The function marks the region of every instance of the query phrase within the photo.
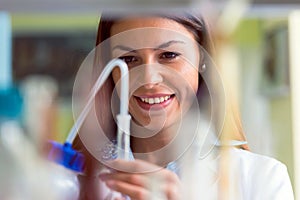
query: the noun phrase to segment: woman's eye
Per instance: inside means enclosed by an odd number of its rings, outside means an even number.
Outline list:
[[[179,56],[181,55],[179,53],[171,52],[165,52],[163,53],[162,53],[160,57],[163,59],[174,59],[178,57]]]
[[[123,56],[118,58],[122,60],[128,64],[135,62],[139,61],[138,60],[135,56]]]

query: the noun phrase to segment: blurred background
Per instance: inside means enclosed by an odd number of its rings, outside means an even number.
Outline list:
[[[217,17],[216,22],[229,17],[236,18],[236,23],[232,25],[228,39],[229,45],[235,56],[235,64],[228,72],[235,75],[232,80],[237,91],[243,123],[251,151],[274,157],[287,165],[297,199],[300,199],[300,160],[297,156],[300,142],[300,80],[297,76],[300,70],[300,40],[300,3],[296,0],[286,0],[224,1],[220,0],[208,1],[195,0],[159,1],[137,1],[133,0],[121,1],[79,1],[57,0],[36,2],[35,1],[1,0],[0,8],[0,126],[5,121],[12,120],[18,123],[27,136],[37,144],[45,138],[63,142],[73,123],[72,110],[72,92],[74,79],[82,61],[94,47],[98,22],[101,11],[107,9],[115,12],[133,9],[156,9],[165,7],[172,10],[200,7],[208,5]],[[5,174],[8,167],[1,160],[0,169],[0,175]],[[0,147],[0,159],[6,161],[4,147]],[[227,11],[235,8],[236,15],[229,15]],[[7,126],[1,126],[1,134],[7,131]]]

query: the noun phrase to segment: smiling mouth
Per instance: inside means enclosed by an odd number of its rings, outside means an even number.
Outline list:
[[[156,108],[154,107],[158,106],[157,109],[160,109],[165,107],[169,105],[175,96],[175,94],[171,94],[173,95],[167,95],[151,97],[141,97],[135,96],[136,100],[137,98],[138,103],[143,109],[148,110],[151,108]]]
[[[151,105],[152,104],[159,104],[164,102],[171,98],[171,96],[174,96],[172,95],[168,95],[166,96],[157,97],[151,98],[147,98],[139,97],[142,102],[147,103]]]

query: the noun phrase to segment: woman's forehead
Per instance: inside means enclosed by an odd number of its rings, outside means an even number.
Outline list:
[[[116,23],[112,26],[111,33],[111,44],[112,48],[117,45],[130,46],[137,49],[144,48],[156,48],[165,43],[169,41],[177,41],[173,43],[182,44],[191,44],[195,42],[193,34],[188,30],[181,24],[177,22],[170,19],[159,17],[149,17],[145,18],[132,18],[121,20]]]
[[[164,17],[150,16],[142,16],[140,17],[129,17],[121,19],[116,21],[112,27],[111,32],[113,34],[131,29],[147,27],[159,27],[167,29],[180,29],[184,28],[185,30],[185,27],[179,23],[169,18]]]

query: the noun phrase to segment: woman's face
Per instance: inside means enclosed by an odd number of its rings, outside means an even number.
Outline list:
[[[111,45],[111,53],[113,58],[121,58],[126,62],[129,68],[130,86],[130,90],[129,111],[134,121],[139,125],[154,130],[160,129],[168,127],[181,119],[186,110],[190,108],[191,102],[195,97],[195,94],[198,88],[198,68],[200,61],[200,51],[192,33],[179,23],[169,19],[158,17],[149,17],[147,18],[130,18],[119,21],[112,26],[110,43]],[[116,85],[120,78],[120,71],[116,68],[111,74]]]

